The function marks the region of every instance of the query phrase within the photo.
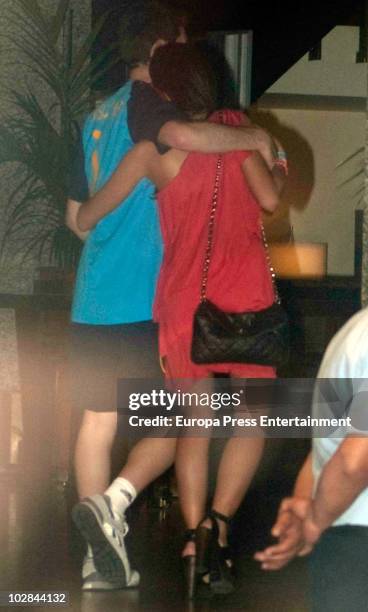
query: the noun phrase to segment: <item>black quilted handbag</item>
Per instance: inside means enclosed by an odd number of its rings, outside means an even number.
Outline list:
[[[223,162],[220,154],[217,164],[214,193],[212,201],[209,225],[207,246],[202,276],[200,303],[194,314],[191,354],[192,361],[197,364],[228,363],[244,363],[266,365],[277,367],[286,361],[288,356],[289,332],[287,315],[281,306],[274,279],[274,272],[269,258],[263,225],[262,231],[275,292],[275,302],[268,308],[258,311],[235,313],[224,312],[206,298],[206,291],[213,239],[214,221],[218,198],[218,193]]]

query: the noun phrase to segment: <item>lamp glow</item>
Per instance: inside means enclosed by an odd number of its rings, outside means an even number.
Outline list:
[[[327,243],[297,243],[271,243],[269,246],[269,253],[277,277],[284,278],[320,278],[326,275],[327,269]]]

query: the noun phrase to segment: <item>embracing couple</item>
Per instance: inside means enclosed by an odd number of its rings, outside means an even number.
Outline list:
[[[216,593],[229,593],[233,588],[232,563],[227,537],[229,521],[239,506],[257,468],[263,449],[263,439],[234,437],[226,442],[218,470],[216,488],[211,507],[207,512],[208,439],[187,435],[181,438],[148,438],[137,442],[119,476],[110,483],[111,451],[117,428],[116,396],[118,378],[158,378],[164,370],[166,380],[191,379],[209,387],[214,376],[273,378],[276,370],[270,366],[236,363],[197,365],[191,359],[192,320],[200,297],[206,263],[206,295],[221,308],[230,312],[255,311],[270,307],[276,298],[262,238],[261,209],[271,212],[276,208],[287,170],[284,153],[262,129],[251,125],[242,113],[230,110],[216,111],[215,79],[206,59],[195,46],[187,43],[184,27],[157,2],[136,2],[125,14],[121,38],[121,56],[130,65],[130,79],[120,90],[97,106],[85,123],[80,157],[73,170],[67,212],[67,224],[85,243],[78,269],[72,314],[72,371],[74,404],[84,413],[76,444],[75,467],[80,500],[72,514],[88,545],[82,571],[84,590],[132,587],[139,585],[139,573],[131,568],[124,541],[128,529],[124,514],[139,493],[175,462],[180,503],[186,527],[186,539],[182,553],[187,574],[188,597],[192,597],[198,582]],[[211,232],[212,250],[208,257],[208,228],[214,199],[217,205],[216,220]],[[152,308],[160,329],[157,348],[157,327],[152,321]]]

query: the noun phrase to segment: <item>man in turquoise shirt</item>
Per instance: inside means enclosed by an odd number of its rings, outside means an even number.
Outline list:
[[[171,438],[144,439],[135,446],[130,454],[123,475],[107,489],[110,481],[110,457],[117,426],[116,399],[118,378],[158,378],[159,372],[155,325],[151,322],[154,291],[162,250],[153,186],[146,179],[140,183],[123,205],[99,222],[89,235],[81,235],[75,223],[75,215],[81,201],[86,197],[82,184],[72,184],[67,213],[67,223],[85,242],[78,270],[72,312],[72,370],[74,381],[74,402],[84,414],[76,445],[75,464],[79,497],[89,499],[75,509],[74,518],[90,545],[83,569],[83,589],[107,589],[138,585],[139,575],[130,566],[123,541],[127,530],[124,512],[140,491],[173,463],[176,442]],[[149,90],[135,91],[137,82],[149,83],[148,61],[157,46],[171,40],[184,40],[185,34],[167,10],[158,3],[135,1],[125,14],[122,41],[122,57],[130,66],[130,81],[96,108],[86,121],[83,132],[84,167],[90,192],[94,192],[106,182],[123,156],[134,144],[132,136],[154,140],[157,145],[205,152],[224,152],[232,150],[257,149],[268,159],[272,158],[272,141],[264,131],[254,127],[235,128],[202,122],[188,123],[168,102],[152,103],[148,110],[138,107],[140,100],[149,100]],[[133,94],[137,96],[137,102],[132,107]]]

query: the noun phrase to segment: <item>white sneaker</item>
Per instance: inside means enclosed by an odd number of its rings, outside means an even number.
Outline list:
[[[109,591],[126,588],[125,582],[117,583],[119,582],[111,582],[105,579],[97,570],[94,563],[93,557],[87,556],[83,560],[82,577],[83,582],[82,585],[82,591]],[[138,573],[133,570],[131,575],[135,575],[137,580],[136,584],[140,583]],[[130,586],[136,586],[135,584]]]
[[[140,579],[138,572],[131,569],[125,546],[124,539],[128,532],[128,526],[124,517],[119,516],[112,510],[109,496],[95,495],[85,499],[74,507],[72,513],[73,519],[82,534],[92,549],[94,568],[103,580],[110,583],[114,588],[137,587]],[[90,563],[89,570],[93,569]],[[94,573],[90,571],[89,576]],[[88,583],[94,582],[90,579]]]

